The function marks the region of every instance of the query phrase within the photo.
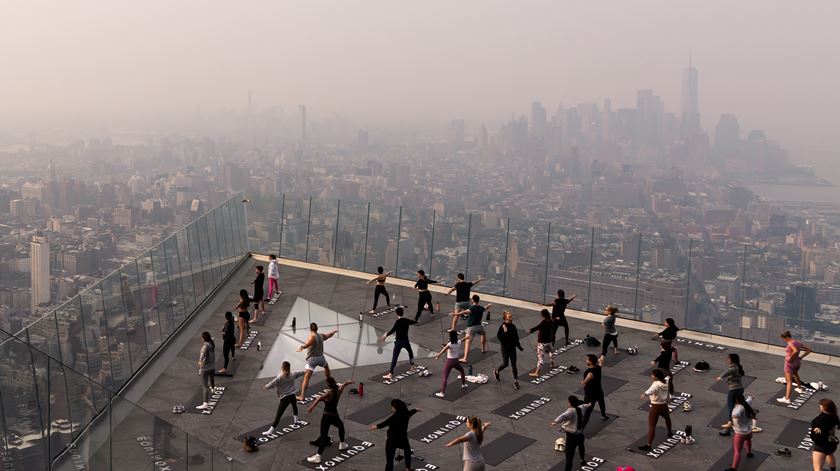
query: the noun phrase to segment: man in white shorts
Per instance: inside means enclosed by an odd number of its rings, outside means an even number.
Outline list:
[[[305,372],[301,387],[301,392],[297,399],[300,401],[304,400],[306,391],[311,377],[316,367],[321,367],[324,369],[326,378],[330,378],[330,370],[324,352],[323,343],[337,333],[337,329],[325,334],[321,334],[317,333],[318,327],[316,323],[310,323],[310,335],[307,341],[296,350],[301,353],[304,349],[307,349]]]

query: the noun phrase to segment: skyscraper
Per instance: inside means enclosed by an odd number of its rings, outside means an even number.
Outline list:
[[[32,238],[30,260],[31,282],[31,306],[33,314],[38,305],[50,302],[50,251],[49,244],[45,235],[40,231]]]
[[[689,57],[689,66],[683,71],[682,80],[681,111],[682,137],[690,137],[700,133],[700,118],[698,102],[698,71],[692,66],[691,54]]]

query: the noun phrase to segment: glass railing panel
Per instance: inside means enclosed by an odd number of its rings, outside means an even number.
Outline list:
[[[403,208],[401,212],[400,227],[400,237],[397,248],[397,277],[411,280],[416,279],[416,271],[422,269],[429,275],[433,247],[432,246],[433,235],[434,210]],[[437,274],[432,273],[432,277],[436,280]]]
[[[197,304],[201,299],[196,297],[193,275],[193,267],[188,236],[186,227],[175,234],[175,247],[180,269],[179,276],[182,284],[184,304],[185,311],[188,313],[193,311]]]
[[[126,314],[127,334],[133,367],[135,371],[145,362],[149,355],[149,341],[146,330],[146,319],[142,304],[143,291],[140,282],[136,261],[132,261],[122,267],[119,271]]]
[[[89,370],[91,379],[109,388],[113,388],[115,384],[112,374],[108,334],[101,290],[101,285],[97,284],[80,293],[83,329],[85,334],[85,340],[84,344],[87,350],[86,359],[89,365],[78,370],[82,371]]]
[[[177,326],[175,322],[173,300],[170,294],[169,277],[166,258],[163,245],[159,245],[151,250],[150,254],[154,271],[154,278],[155,284],[151,294],[153,300],[157,306],[160,329],[161,335],[163,340],[167,339]]]
[[[49,448],[43,426],[45,417],[38,400],[37,390],[42,386],[36,383],[31,350],[24,342],[16,340],[6,333],[0,332],[0,353],[4,361],[0,364],[2,371],[0,375],[0,413],[3,425],[3,440],[0,444],[4,454],[4,465],[16,471],[46,468]]]
[[[310,212],[309,233],[307,244],[308,252],[305,259],[310,262],[326,266],[333,266],[333,261],[335,246],[335,238],[338,219],[338,201],[330,199],[312,199],[312,207]]]
[[[509,219],[501,217],[500,212],[494,211],[473,212],[471,221],[469,245],[469,282],[482,277],[482,282],[473,289],[479,292],[502,295],[505,288],[505,273],[508,249],[509,235]],[[447,283],[454,284],[454,279]]]
[[[138,275],[140,293],[140,302],[143,309],[142,314],[146,333],[147,349],[151,353],[161,345],[163,339],[160,322],[160,314],[158,309],[157,292],[157,287],[155,279],[155,273],[150,252],[147,252],[137,259]]]
[[[61,306],[56,311],[56,319],[58,327],[59,336],[59,340],[61,347],[61,354],[60,358],[65,365],[86,375],[90,375],[88,368],[86,341],[83,329],[83,321],[81,313],[81,302],[79,296],[75,296]]]
[[[171,301],[174,319],[173,321],[176,326],[181,324],[192,309],[187,307],[187,303],[184,298],[184,281],[181,272],[181,267],[179,253],[177,245],[177,240],[175,236],[171,236],[165,240],[163,245],[168,275],[169,273],[169,282]],[[194,304],[194,300],[190,300],[190,306]]]
[[[220,234],[220,224],[216,217],[217,210],[215,208],[205,215],[209,247],[208,257],[210,268],[213,274],[214,284],[214,288],[221,284],[222,276],[220,266],[220,254],[221,246],[220,241],[223,240]]]
[[[336,247],[334,262],[337,267],[361,271],[365,269],[365,260],[368,224],[368,212],[369,204],[347,201],[340,201]]]
[[[127,327],[127,310],[124,304],[121,281],[119,272],[115,272],[102,280],[101,285],[104,307],[105,325],[107,329],[107,342],[111,363],[110,367],[116,388],[121,387],[132,375],[134,371],[131,352],[128,342]],[[143,363],[139,362],[136,364],[137,368]]]
[[[207,220],[207,213],[196,221],[197,233],[198,237],[204,282],[206,292],[211,292],[216,286],[217,281],[212,268],[212,257],[210,253],[211,247],[210,243],[211,235],[209,232]],[[211,238],[215,238],[214,234]]]
[[[371,204],[369,223],[367,229],[367,248],[363,265],[363,271],[374,272],[378,266],[382,266],[385,272],[396,270],[397,249],[400,227],[400,211],[398,207],[375,204]]]
[[[281,252],[280,257],[296,260],[305,260],[307,252],[307,241],[310,207],[309,209],[310,198],[294,198],[286,196],[284,205],[282,231]]]
[[[532,224],[516,219],[511,219],[509,223],[509,235],[505,234],[508,242],[503,285],[506,295],[515,298],[536,302],[540,302],[544,299],[546,270],[548,224]]]
[[[470,272],[468,253],[470,238],[470,227],[472,216],[463,212],[454,213],[448,211],[433,211],[433,241],[430,247],[432,251],[431,268],[426,271],[432,278],[451,286],[454,282],[457,274],[462,273],[469,277],[474,277],[475,270]]]
[[[54,311],[53,311],[34,322],[27,327],[24,337],[34,346],[42,351],[47,352],[57,358],[61,356],[57,325]]]
[[[552,223],[550,227],[544,226],[543,234],[547,234],[548,248],[547,280],[545,290],[545,302],[551,302],[556,296],[557,290],[563,289],[567,297],[576,294],[578,299],[569,308],[584,310],[590,309],[589,277],[590,273],[590,259],[592,252],[593,228],[584,228],[568,225]]]
[[[204,274],[202,266],[201,250],[197,225],[194,224],[187,227],[185,231],[186,235],[186,248],[189,253],[189,257],[191,265],[190,274],[197,304],[205,298],[207,290],[205,286]]]

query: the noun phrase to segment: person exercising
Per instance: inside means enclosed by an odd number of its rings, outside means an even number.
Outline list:
[[[316,367],[320,366],[324,369],[325,375],[328,380],[331,376],[330,371],[324,352],[323,342],[328,340],[338,332],[337,329],[325,334],[318,334],[318,325],[314,322],[310,324],[310,335],[305,343],[298,347],[297,351],[301,352],[305,349],[307,349],[305,372],[301,386],[301,394],[296,398],[300,401],[304,400],[307,388],[311,377]]]

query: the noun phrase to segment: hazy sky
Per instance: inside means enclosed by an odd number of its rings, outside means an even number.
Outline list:
[[[167,113],[189,114],[200,105],[204,111],[244,105],[250,88],[258,105],[280,104],[289,109],[306,102],[313,118],[339,112],[362,121],[467,118],[473,124],[479,120],[498,121],[513,112],[528,113],[530,101],[541,100],[553,114],[558,103],[571,104],[613,98],[614,108],[634,105],[636,89],[651,88],[665,99],[667,110],[678,111],[681,72],[692,49],[700,80],[700,106],[704,126],[711,131],[721,112],[736,113],[744,130],[759,128],[795,151],[832,149],[837,143],[835,114],[840,106],[840,27],[840,2],[833,0],[804,2],[749,0],[569,2],[565,1],[425,0],[421,2],[352,0],[320,1],[195,1],[147,0],[135,2],[85,1],[29,1],[5,2],[0,13],[0,127],[18,128],[45,123],[67,123]]]

